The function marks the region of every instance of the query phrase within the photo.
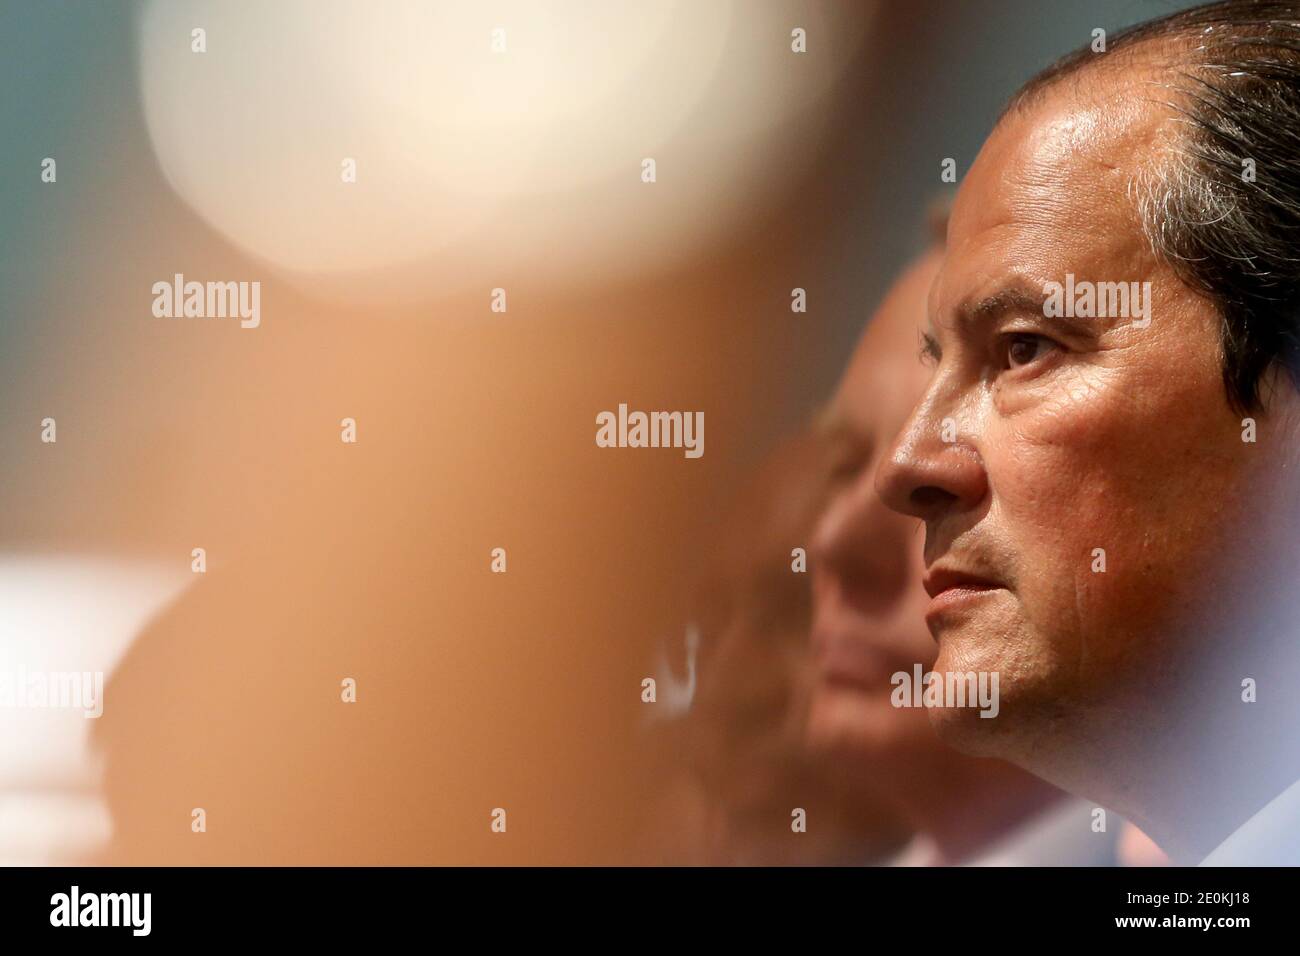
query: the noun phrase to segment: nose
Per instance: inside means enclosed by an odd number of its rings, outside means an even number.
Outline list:
[[[923,401],[883,456],[876,474],[876,490],[887,507],[899,513],[924,520],[929,525],[954,512],[962,512],[975,508],[988,494],[988,478],[982,458],[971,440],[969,429],[964,430],[960,422],[953,418],[940,418],[929,404]]]
[[[815,589],[823,589],[833,583],[840,596],[865,609],[885,607],[906,589],[909,581],[908,545],[914,526],[885,508],[874,490],[873,469],[865,468],[855,481],[827,500],[813,533],[811,547]]]

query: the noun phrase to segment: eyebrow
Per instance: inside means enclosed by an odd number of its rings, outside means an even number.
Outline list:
[[[1099,330],[1096,319],[1067,316],[1049,316],[1045,314],[1046,293],[1034,291],[1024,285],[1014,285],[1003,289],[975,303],[959,307],[956,316],[958,325],[968,327],[986,323],[1008,313],[1025,312],[1031,313],[1074,337],[1094,337]]]
[[[974,304],[958,309],[958,320],[964,324],[974,324],[987,321],[1009,312],[1033,312],[1040,315],[1044,312],[1045,296],[1035,294],[1021,286],[1011,286],[985,298]]]

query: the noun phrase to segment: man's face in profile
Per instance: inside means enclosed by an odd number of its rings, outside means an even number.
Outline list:
[[[1222,380],[1218,314],[1148,252],[1130,189],[1161,156],[1178,126],[1141,70],[1090,69],[1008,114],[989,138],[961,187],[950,222],[947,257],[931,292],[929,309],[935,368],[929,387],[882,463],[877,486],[891,508],[925,519],[927,622],[940,647],[935,670],[999,672],[1002,711],[997,719],[980,720],[976,710],[930,709],[946,736],[973,751],[1026,759],[1056,718],[1099,712],[1117,695],[1182,667],[1193,637],[1179,628],[1231,604],[1234,542],[1264,521],[1266,493],[1257,479],[1277,468],[1267,445],[1242,442],[1242,416],[1230,409]],[[1043,307],[1047,284],[1068,282],[1149,283],[1149,324],[1136,312],[1104,317],[1047,317]]]

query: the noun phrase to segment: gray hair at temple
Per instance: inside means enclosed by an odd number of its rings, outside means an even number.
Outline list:
[[[1281,0],[1225,0],[1187,9],[1111,35],[1102,54],[1088,46],[1066,56],[1032,79],[1011,100],[1008,113],[1031,104],[1048,88],[1087,69],[1138,63],[1170,67],[1167,104],[1187,121],[1170,154],[1130,189],[1152,248],[1189,284],[1214,302],[1222,317],[1223,377],[1229,401],[1237,410],[1256,410],[1268,396],[1260,394],[1270,368],[1276,365],[1300,388],[1300,3]]]

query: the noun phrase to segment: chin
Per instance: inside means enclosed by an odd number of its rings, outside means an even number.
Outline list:
[[[982,717],[980,706],[926,708],[926,712],[934,732],[948,746],[970,756],[1004,758],[1021,764],[1036,751],[1043,735],[1051,735],[1071,709],[1065,702],[1073,696],[1063,679],[1072,671],[1060,669],[1050,657],[1023,653],[1025,643],[1020,632],[1007,630],[981,631],[966,626],[943,634],[934,668],[939,673],[997,674],[996,714]]]
[[[819,686],[811,699],[805,739],[809,748],[824,757],[837,761],[836,772],[850,774],[856,769],[869,778],[914,758],[918,749],[934,745],[934,736],[926,721],[924,710],[898,709],[891,705],[889,694],[832,684]]]

